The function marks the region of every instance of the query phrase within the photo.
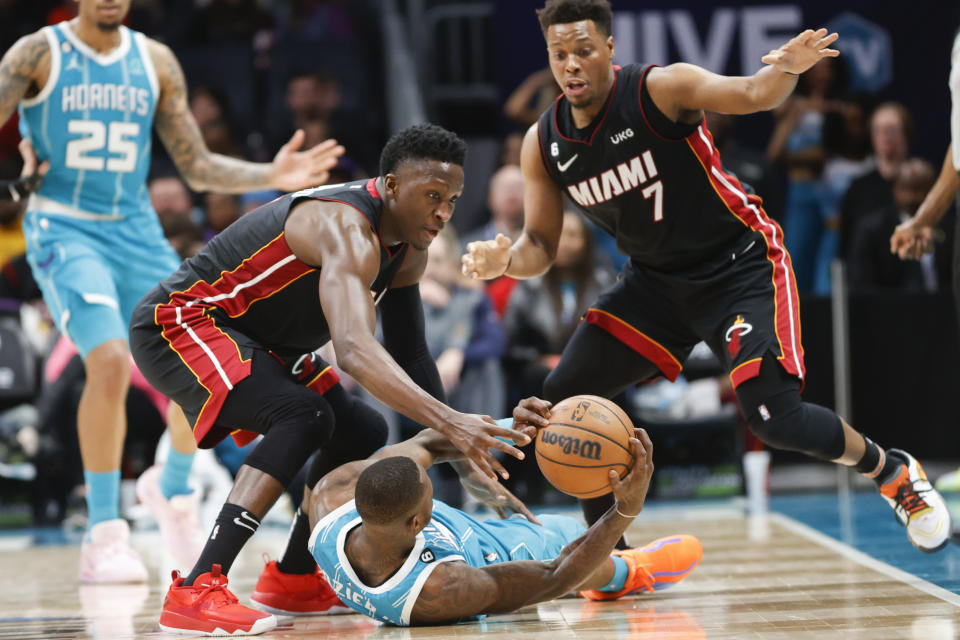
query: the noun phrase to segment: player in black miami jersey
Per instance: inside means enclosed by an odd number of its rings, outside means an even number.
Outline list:
[[[934,552],[949,542],[950,517],[942,497],[934,491],[917,461],[902,450],[883,450],[828,409],[801,401],[800,390],[805,375],[800,334],[798,299],[790,258],[784,248],[781,228],[766,216],[761,201],[724,169],[703,118],[703,110],[741,115],[774,108],[793,92],[798,75],[837,51],[829,48],[838,35],[808,29],[761,59],[765,66],[751,77],[722,77],[691,64],[615,66],[611,8],[607,0],[549,0],[538,14],[547,45],[550,67],[563,93],[524,137],[521,161],[525,182],[523,234],[513,246],[507,237],[471,244],[463,258],[463,272],[478,278],[528,278],[544,274],[555,258],[563,217],[563,197],[567,194],[588,217],[616,238],[619,250],[630,258],[618,282],[597,300],[565,348],[560,363],[546,380],[543,396],[551,402],[582,393],[612,397],[628,386],[661,374],[675,380],[693,345],[704,339],[724,364],[752,430],[767,444],[850,466],[874,480],[906,529],[909,540],[922,551]],[[583,502],[585,516],[592,523],[610,505],[610,496]]]
[[[504,469],[489,452],[494,447],[521,458],[523,454],[496,435],[527,445],[529,436],[497,426],[490,416],[460,414],[445,405],[439,375],[425,343],[423,311],[418,283],[426,264],[426,249],[452,215],[463,186],[464,141],[434,125],[419,125],[397,133],[382,150],[380,178],[307,189],[278,199],[242,217],[140,301],[132,319],[131,350],[146,379],[184,408],[200,448],[210,448],[228,435],[247,442],[259,432],[264,437],[245,461],[195,566],[186,578],[176,578],[166,597],[160,623],[166,630],[214,635],[262,633],[277,624],[273,616],[244,607],[226,589],[225,574],[262,517],[313,453],[319,450],[307,470],[304,506],[310,503],[310,490],[323,474],[348,461],[367,457],[386,442],[386,423],[379,413],[352,399],[339,385],[335,373],[311,352],[332,340],[340,366],[376,397],[403,414],[442,433],[472,460],[459,469],[516,511],[523,508],[489,476]],[[339,603],[308,552],[309,522],[302,509],[297,512],[284,556],[264,569],[252,598],[262,607],[284,613],[322,613]],[[374,339],[376,307],[381,311],[384,346]]]

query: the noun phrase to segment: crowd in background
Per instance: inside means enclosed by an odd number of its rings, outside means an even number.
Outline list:
[[[347,149],[330,182],[343,182],[377,174],[377,153],[385,135],[381,92],[377,35],[360,2],[311,0],[272,3],[249,0],[141,0],[134,2],[128,25],[170,44],[178,54],[190,85],[190,107],[212,151],[259,160],[269,159],[297,128],[306,132],[305,147],[335,136]],[[768,213],[782,224],[801,293],[821,295],[830,293],[830,264],[836,256],[846,260],[853,292],[888,290],[928,292],[949,287],[952,224],[945,224],[943,238],[932,255],[916,262],[902,262],[889,253],[889,238],[895,226],[913,214],[936,177],[929,162],[911,156],[912,115],[901,105],[849,92],[844,62],[829,58],[802,76],[796,93],[776,110],[767,149],[752,149],[738,141],[733,117],[707,113],[707,122],[726,167],[763,198]],[[421,286],[428,343],[450,403],[456,410],[503,416],[520,398],[536,394],[590,302],[614,281],[626,258],[617,254],[612,239],[600,232],[570,205],[566,210],[556,263],[543,277],[521,282],[505,277],[484,284],[468,280],[460,274],[459,259],[467,242],[492,239],[500,232],[516,241],[523,227],[523,181],[519,166],[521,132],[557,97],[557,87],[547,71],[529,77],[505,102],[504,120],[492,127],[503,135],[499,165],[490,176],[467,175],[466,190],[485,190],[486,212],[466,218],[481,222],[467,229],[455,219],[433,243]],[[75,408],[84,368],[73,363],[26,398],[39,409],[33,440],[0,421],[0,464],[13,459],[56,460],[57,482],[46,482],[44,500],[57,500],[54,518],[64,515],[64,496],[81,478],[75,438]],[[208,240],[245,214],[281,194],[257,191],[239,196],[190,192],[157,143],[149,185],[150,197],[171,243],[183,258],[194,255]],[[0,296],[42,305],[23,258],[22,205],[0,202]],[[25,25],[69,19],[75,3],[33,3],[31,11],[0,27],[0,49],[6,50]],[[19,172],[15,121],[0,131],[0,177],[12,177]],[[163,425],[152,426],[151,403],[139,403],[133,390],[130,411],[137,413],[130,440],[155,441]],[[539,503],[545,489],[528,466],[511,468],[519,497]],[[27,334],[43,333],[43,311],[31,312]],[[419,427],[400,421],[399,436]],[[443,497],[457,505],[456,488]]]

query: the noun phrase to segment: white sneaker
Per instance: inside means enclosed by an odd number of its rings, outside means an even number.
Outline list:
[[[897,518],[906,527],[908,539],[918,549],[926,553],[931,553],[941,550],[951,539],[951,517],[947,506],[941,495],[933,488],[919,462],[903,450],[891,449],[886,452],[906,461],[900,468],[895,477],[883,484],[880,489],[881,494],[894,510]]]
[[[158,523],[164,544],[174,558],[180,568],[191,569],[199,557],[205,541],[205,535],[199,524],[198,509],[199,495],[195,490],[189,494],[174,496],[168,500],[162,493],[158,484],[163,469],[162,465],[154,465],[145,471],[136,482],[136,492],[139,499],[149,510]]]
[[[147,571],[140,557],[129,545],[129,526],[124,519],[115,519],[98,523],[91,528],[84,537],[81,547],[79,578],[82,583],[92,584],[113,583],[130,583],[145,582],[148,576]]]

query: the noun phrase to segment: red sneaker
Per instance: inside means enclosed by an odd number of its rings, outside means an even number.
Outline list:
[[[273,613],[296,616],[353,613],[352,609],[344,605],[329,585],[318,567],[313,574],[289,574],[281,572],[277,567],[277,561],[268,561],[259,578],[251,598],[257,608]]]
[[[173,572],[173,581],[165,598],[159,625],[163,630],[171,633],[213,636],[256,635],[273,629],[278,622],[274,616],[238,604],[238,598],[226,588],[228,582],[227,577],[221,574],[221,565],[214,564],[211,572],[202,574],[197,578],[192,586],[185,586],[177,571]]]
[[[643,547],[625,550],[619,550],[612,552],[626,561],[629,571],[625,586],[620,592],[605,592],[597,590],[582,591],[580,595],[590,600],[611,600],[642,591],[650,592],[670,587],[679,582],[693,571],[702,557],[702,545],[696,537],[686,534],[682,534],[658,539]]]

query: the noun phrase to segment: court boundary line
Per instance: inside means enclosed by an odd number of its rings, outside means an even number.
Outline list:
[[[823,533],[787,515],[777,512],[769,514],[770,519],[780,524],[789,530],[833,551],[865,567],[902,582],[927,594],[960,608],[960,596],[940,586],[871,556],[845,543]]]

